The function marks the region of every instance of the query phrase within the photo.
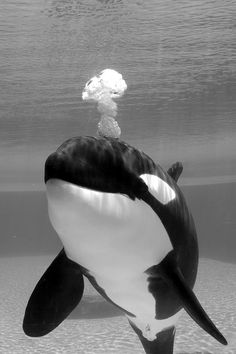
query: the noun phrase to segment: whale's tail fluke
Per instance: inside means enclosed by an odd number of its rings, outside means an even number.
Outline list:
[[[38,337],[46,335],[58,326],[71,312],[78,304],[82,298],[84,287],[84,282],[82,273],[79,265],[68,259],[63,249],[55,259],[43,275],[36,286],[29,300],[27,305],[23,322],[23,329],[26,335],[33,337]]]
[[[129,320],[130,325],[138,336],[142,344],[146,354],[173,354],[174,342],[175,331],[175,327],[172,327],[168,328],[161,332],[157,334],[157,339],[150,341],[147,339],[142,335],[142,331],[139,329]]]

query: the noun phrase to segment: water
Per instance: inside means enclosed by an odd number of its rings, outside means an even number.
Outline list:
[[[217,353],[233,354],[236,349],[235,342],[235,262],[236,148],[236,83],[236,37],[235,24],[236,4],[234,0],[178,0],[33,0],[2,0],[0,4],[0,159],[1,277],[2,321],[0,325],[0,348],[6,353],[73,353],[80,348],[84,354],[106,353],[125,354],[141,353],[142,349],[123,317],[78,321],[76,315],[48,337],[33,340],[24,336],[21,327],[24,308],[33,287],[50,261],[46,256],[35,257],[35,254],[57,253],[61,246],[47,219],[46,200],[42,192],[34,192],[43,189],[43,168],[46,157],[67,138],[77,135],[94,135],[99,116],[94,106],[82,101],[81,94],[86,81],[104,68],[112,68],[122,73],[128,85],[127,94],[118,102],[118,117],[123,139],[142,149],[165,167],[180,159],[184,165],[184,173],[180,180],[189,205],[194,215],[198,232],[201,256],[213,259],[201,261],[197,289],[207,309],[231,344],[228,348],[223,348],[185,317],[181,320],[177,335],[176,354]]]
[[[6,0],[1,2],[1,38],[1,88],[0,145],[1,149],[0,164],[1,171],[0,184],[3,190],[6,184],[14,185],[41,183],[44,160],[48,154],[64,140],[71,136],[95,133],[98,116],[95,107],[82,101],[81,94],[86,81],[102,69],[111,67],[121,72],[128,83],[128,92],[119,102],[119,121],[122,131],[122,138],[145,150],[155,159],[166,166],[177,159],[184,161],[185,177],[219,177],[235,178],[236,172],[235,154],[236,140],[235,100],[236,46],[235,15],[236,7],[235,1],[163,1],[151,0],[147,2],[139,0],[120,1],[76,0],[52,0],[16,1]]]

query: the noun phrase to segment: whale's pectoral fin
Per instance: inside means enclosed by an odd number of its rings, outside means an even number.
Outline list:
[[[70,313],[77,305],[80,301],[82,297],[84,288],[84,282],[82,273],[79,265],[68,259],[63,249],[54,260],[39,281],[34,290],[29,300],[27,305],[23,322],[23,331],[29,336],[36,337],[46,335],[60,324]]]
[[[152,341],[150,341],[147,339],[142,335],[142,331],[139,329],[129,320],[131,326],[135,332],[138,336],[142,344],[146,354],[173,354],[174,341],[175,331],[175,327],[170,327],[158,333],[156,339]]]
[[[145,272],[150,275],[149,281],[151,282],[157,278],[161,277],[165,281],[175,294],[184,308],[196,323],[203,329],[217,340],[222,344],[227,345],[227,341],[214,324],[204,310],[198,300],[194,293],[185,280],[175,258],[174,251],[171,251],[164,259],[159,265],[150,268]]]
[[[183,170],[183,166],[181,162],[177,162],[175,163],[169,168],[167,172],[172,178],[176,182],[177,182]]]

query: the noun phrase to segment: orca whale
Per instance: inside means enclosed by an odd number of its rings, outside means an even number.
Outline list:
[[[144,153],[117,138],[93,137],[71,137],[47,158],[45,165],[45,180],[47,193],[49,217],[64,247],[46,271],[36,286],[28,302],[23,322],[23,330],[29,336],[36,337],[46,335],[60,324],[79,303],[84,293],[84,275],[103,297],[125,313],[131,326],[138,336],[147,354],[173,354],[173,349],[176,323],[184,309],[197,324],[222,344],[226,345],[227,341],[213,323],[200,304],[192,289],[196,279],[198,264],[198,242],[193,218],[188,208],[184,197],[177,183],[183,168],[181,163],[177,162],[167,172]]]

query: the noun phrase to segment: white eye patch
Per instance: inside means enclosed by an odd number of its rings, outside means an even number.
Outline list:
[[[176,195],[175,191],[164,181],[162,179],[155,175],[147,174],[143,174],[139,176],[147,185],[149,189],[149,190],[156,199],[163,204],[167,204],[174,199],[175,199]]]

